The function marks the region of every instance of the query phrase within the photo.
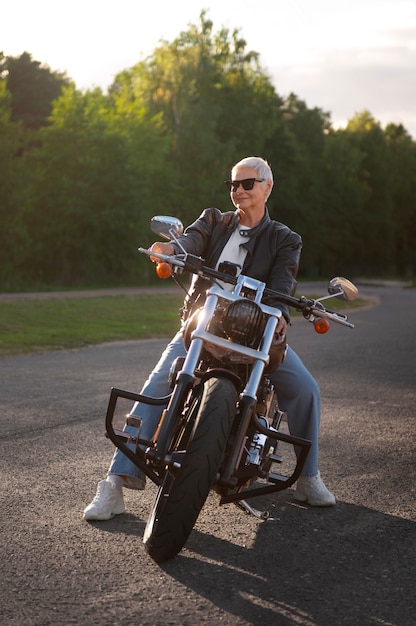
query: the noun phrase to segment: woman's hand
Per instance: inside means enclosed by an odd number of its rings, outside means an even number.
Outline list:
[[[281,334],[279,335],[284,336],[286,335],[287,327],[287,322],[283,315],[282,315],[277,325],[275,332],[275,334]]]
[[[150,250],[159,253],[171,256],[174,254],[174,249],[172,245],[166,242],[154,242],[150,248]],[[154,257],[150,256],[150,260],[158,264],[161,260],[156,257]]]

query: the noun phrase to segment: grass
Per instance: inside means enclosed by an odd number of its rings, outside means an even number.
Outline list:
[[[178,311],[183,301],[183,296],[179,291],[178,294],[161,294],[133,296],[108,296],[104,297],[21,300],[0,302],[0,356],[24,353],[73,348],[115,340],[140,339],[173,335],[178,326]]]
[[[114,296],[77,298],[25,299],[0,302],[0,357],[4,356],[53,350],[76,348],[109,341],[152,338],[173,336],[178,328],[179,318],[178,312],[183,302],[183,293],[178,289],[178,293],[148,294],[128,296]],[[345,311],[352,306],[360,306],[364,301],[358,300],[351,305],[334,299],[328,302],[329,308]]]

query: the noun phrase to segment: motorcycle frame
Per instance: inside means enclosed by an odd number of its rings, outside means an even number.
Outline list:
[[[212,286],[207,292],[207,297],[196,327],[191,336],[191,342],[181,370],[178,374],[173,392],[167,396],[158,398],[112,388],[106,416],[106,434],[117,448],[123,453],[159,487],[167,468],[179,469],[183,452],[171,452],[172,432],[193,386],[197,379],[195,373],[203,347],[206,342],[242,355],[252,363],[250,375],[239,397],[239,409],[234,420],[238,421],[231,450],[225,457],[216,483],[222,489],[220,504],[242,500],[283,490],[294,484],[301,473],[311,445],[310,441],[267,428],[258,419],[256,413],[257,397],[256,393],[269,360],[269,352],[274,336],[277,324],[282,314],[280,310],[262,303],[264,283],[240,274],[233,292],[226,291],[217,286]],[[247,439],[247,432],[252,421],[254,428],[271,439],[290,443],[298,448],[296,467],[290,477],[269,472],[264,478],[273,484],[236,491],[239,482],[237,472],[239,461]],[[255,295],[254,300],[268,317],[259,349],[255,349],[232,342],[209,332],[208,326],[220,298],[231,301],[242,300],[242,293],[248,290]],[[118,397],[153,405],[165,406],[156,436],[153,440],[145,440],[122,431],[113,428],[113,419]],[[214,368],[204,373],[204,378],[223,376],[236,380],[237,376],[233,372],[218,368]],[[259,476],[258,472],[253,471],[253,476]],[[225,488],[231,493],[223,493]]]

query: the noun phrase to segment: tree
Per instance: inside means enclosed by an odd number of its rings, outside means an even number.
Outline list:
[[[62,88],[70,82],[65,73],[61,72],[52,72],[48,66],[32,59],[31,53],[25,52],[19,57],[6,57],[0,52],[0,80],[5,80],[7,87],[11,94],[11,120],[21,122],[26,129],[37,129],[46,124],[49,116],[51,114],[53,101],[60,95]]]
[[[24,175],[21,161],[18,156],[23,140],[23,133],[19,124],[11,121],[11,96],[6,87],[5,82],[0,80],[0,221],[1,225],[0,232],[0,285],[3,290],[12,288],[13,284],[17,282],[22,265],[27,242],[24,215],[25,188],[22,182]]]
[[[91,282],[127,281],[138,265],[137,245],[144,242],[140,239],[145,215],[147,234],[149,216],[160,203],[161,182],[166,168],[161,155],[167,150],[157,122],[151,124],[137,111],[115,111],[110,100],[98,89],[83,94],[70,85],[55,103],[49,126],[40,131],[40,145],[25,156],[32,173],[32,213],[28,223],[36,243],[32,268],[38,281],[74,285]]]
[[[325,138],[321,184],[322,211],[320,221],[315,225],[321,231],[323,244],[320,250],[320,273],[330,276],[347,273],[353,276],[365,272],[365,265],[362,252],[363,244],[367,239],[363,226],[363,219],[366,203],[371,194],[371,189],[364,174],[364,168],[365,154],[348,131],[340,129],[328,133]]]
[[[229,175],[230,166],[250,153],[265,157],[274,169],[275,189],[267,204],[272,217],[284,222],[302,235],[304,242],[301,270],[302,275],[338,274],[415,273],[416,145],[402,126],[388,125],[385,132],[367,110],[355,116],[344,131],[333,131],[328,113],[309,106],[292,92],[284,101],[276,92],[267,74],[260,66],[258,53],[248,50],[238,30],[219,29],[216,33],[204,10],[197,25],[190,24],[172,43],[162,41],[152,54],[118,75],[106,96],[98,89],[82,93],[61,73],[53,72],[26,53],[17,58],[0,56],[0,218],[3,224],[0,234],[0,276],[3,287],[21,279],[38,288],[44,283],[69,285],[150,281],[153,274],[149,262],[136,252],[137,245],[149,245],[153,239],[148,226],[150,216],[160,213],[174,214],[188,224],[208,205],[233,210],[223,182]]]
[[[282,121],[277,135],[267,140],[278,154],[276,159],[283,179],[280,185],[279,215],[281,220],[287,223],[301,234],[304,242],[302,257],[302,272],[312,276],[320,272],[322,263],[321,257],[325,244],[323,233],[317,226],[321,221],[323,208],[322,188],[323,158],[326,134],[330,126],[329,114],[317,108],[309,109],[306,103],[291,93],[280,108]]]
[[[397,224],[394,214],[394,194],[393,159],[387,143],[385,135],[380,125],[367,110],[354,116],[348,123],[347,130],[350,135],[351,145],[360,150],[364,155],[359,175],[359,180],[366,185],[368,192],[360,219],[360,225],[361,235],[360,239],[361,247],[358,257],[361,261],[361,268],[364,273],[395,273],[395,242],[397,235]]]
[[[416,144],[402,125],[388,124],[385,130],[386,141],[392,158],[393,197],[395,229],[396,236],[395,243],[395,257],[397,270],[400,275],[411,276],[416,273],[416,258],[415,254],[416,238]]]
[[[261,71],[256,53],[246,51],[246,43],[235,30],[232,34],[226,28],[214,34],[212,23],[202,10],[199,27],[192,24],[171,43],[163,42],[150,57],[117,76],[109,92],[113,98],[139,102],[150,116],[160,116],[171,138],[170,162],[175,172],[174,185],[167,190],[172,210],[186,222],[192,221],[205,205],[229,206],[228,197],[224,195],[223,181],[228,177],[231,165],[241,157],[253,152],[263,153],[268,130],[272,129],[278,110],[279,101],[269,79]]]

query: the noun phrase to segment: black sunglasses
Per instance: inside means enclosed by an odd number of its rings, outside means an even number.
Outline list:
[[[240,185],[241,184],[244,190],[252,190],[254,186],[255,182],[262,182],[266,179],[262,178],[250,178],[246,179],[233,181],[232,180],[224,181],[229,191],[236,192]]]

